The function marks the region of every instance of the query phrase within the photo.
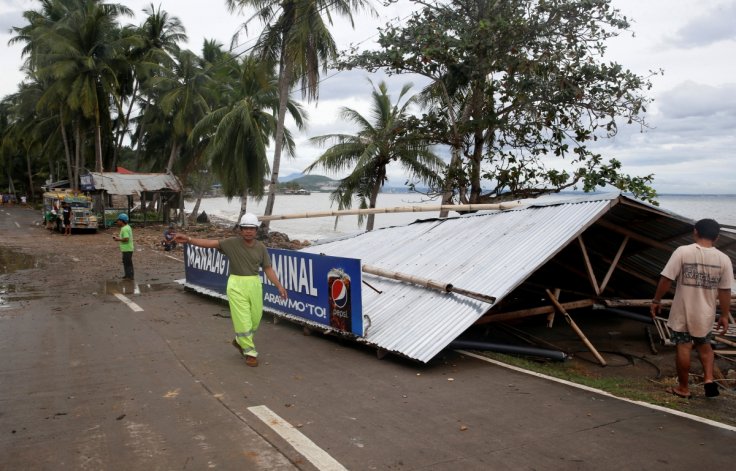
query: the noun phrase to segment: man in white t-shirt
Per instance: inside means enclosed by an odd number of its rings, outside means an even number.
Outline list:
[[[718,331],[725,332],[728,328],[730,312],[731,288],[733,281],[733,270],[730,258],[713,246],[718,237],[720,227],[716,221],[711,219],[704,219],[696,222],[693,233],[695,243],[676,248],[661,274],[655,295],[651,302],[650,312],[653,318],[660,312],[661,299],[669,290],[673,280],[677,283],[675,294],[670,311],[668,326],[672,331],[672,339],[676,346],[676,367],[678,379],[678,386],[667,389],[671,393],[682,398],[690,398],[689,377],[691,352],[694,344],[703,367],[705,396],[710,397],[718,396],[719,392],[713,376],[714,354],[710,343],[713,337],[712,327],[715,321],[716,301],[718,301],[721,312]]]

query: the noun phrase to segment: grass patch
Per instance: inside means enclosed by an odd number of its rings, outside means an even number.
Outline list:
[[[507,364],[575,383],[602,390],[619,397],[655,404],[671,406],[669,403],[663,404],[661,388],[645,378],[638,379],[620,377],[613,375],[596,375],[573,361],[563,362],[540,362],[514,356],[491,352],[476,352],[475,353]]]

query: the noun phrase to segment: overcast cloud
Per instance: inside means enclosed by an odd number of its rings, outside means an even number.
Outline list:
[[[612,4],[630,19],[634,36],[625,35],[610,41],[607,57],[642,75],[647,75],[650,70],[664,69],[664,76],[654,76],[651,94],[655,101],[648,109],[646,119],[650,127],[642,131],[638,126],[623,126],[615,138],[598,144],[596,149],[606,157],[622,160],[626,172],[636,175],[655,174],[655,188],[661,193],[735,193],[736,173],[736,63],[733,59],[736,41],[736,0],[613,0]],[[307,143],[308,138],[317,135],[350,131],[350,126],[340,120],[338,114],[341,107],[351,107],[362,113],[369,111],[371,87],[365,71],[354,71],[326,74],[321,85],[319,103],[306,104],[310,118],[307,131],[298,135],[297,158],[282,161],[281,172],[283,176],[302,171],[323,151]],[[233,17],[226,12],[224,1],[172,0],[153,0],[153,4],[180,18],[190,38],[188,47],[199,53],[204,38],[215,39],[227,46],[245,17]],[[388,9],[376,4],[381,16],[373,19],[366,14],[357,14],[355,31],[337,18],[333,33],[341,50],[359,42],[361,48],[375,47],[376,27],[385,25],[390,19],[406,17],[412,4],[405,0]],[[12,94],[23,77],[18,70],[21,63],[20,46],[0,47],[0,58],[4,67],[0,80],[0,95]],[[0,0],[0,40],[5,45],[10,38],[9,27],[22,25],[21,11],[37,7],[39,3],[28,0]],[[414,82],[413,94],[424,84],[419,77],[369,75],[375,84],[385,79],[394,98],[406,82]],[[139,15],[137,19],[124,20],[125,23],[138,23],[150,0],[121,1]],[[253,41],[241,33],[238,52],[252,46]],[[401,185],[405,179],[392,168],[392,184]],[[255,23],[250,31],[253,36],[259,28]],[[302,100],[298,92],[293,98]]]
[[[725,3],[707,2],[698,3],[692,2],[692,6],[704,6],[702,13],[696,16],[676,31],[672,43],[675,47],[688,48],[703,47],[721,41],[736,40],[736,3]]]

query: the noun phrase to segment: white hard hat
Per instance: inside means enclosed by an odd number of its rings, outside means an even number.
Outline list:
[[[239,224],[240,227],[260,227],[260,222],[257,217],[257,216],[251,213],[245,213],[241,218]]]

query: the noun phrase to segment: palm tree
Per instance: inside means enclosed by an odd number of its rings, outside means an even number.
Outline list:
[[[215,110],[200,121],[192,133],[192,140],[200,140],[209,136],[209,144],[205,152],[211,163],[211,168],[219,178],[225,195],[230,198],[240,195],[244,203],[248,195],[259,197],[263,195],[263,183],[268,171],[268,162],[266,152],[271,137],[275,134],[276,124],[274,115],[279,106],[278,86],[271,67],[251,56],[244,59],[239,65],[239,81],[227,90],[223,106]],[[303,128],[305,113],[299,105],[289,101],[287,108],[292,118],[299,128]],[[289,134],[286,133],[287,152],[293,154],[294,144]],[[237,63],[230,61],[230,67]]]
[[[58,42],[58,33],[64,23],[68,23],[86,3],[84,0],[41,0],[41,9],[24,11],[23,16],[27,22],[25,26],[11,28],[15,35],[8,43],[25,43],[22,54],[26,59],[23,67],[26,73],[25,85],[20,88],[18,93],[23,103],[38,103],[35,110],[24,105],[15,109],[24,110],[20,119],[25,122],[24,128],[33,128],[27,118],[44,120],[48,125],[49,119],[56,119],[60,132],[65,155],[68,177],[73,188],[77,185],[76,176],[80,163],[73,164],[66,127],[73,122],[77,128],[76,136],[83,135],[78,129],[83,119],[76,111],[71,109],[67,103],[68,90],[60,86],[62,94],[58,95],[49,89],[58,80],[47,72],[56,58],[54,51],[64,44]],[[78,138],[76,145],[76,157],[80,156],[81,143]],[[50,175],[60,177],[51,165]],[[50,141],[52,136],[48,133],[43,136]]]
[[[284,126],[289,90],[294,83],[301,81],[302,93],[308,100],[317,99],[320,67],[326,72],[328,63],[337,57],[336,45],[323,18],[332,26],[332,15],[337,14],[347,18],[354,25],[352,14],[354,10],[365,8],[372,10],[367,0],[225,0],[231,12],[249,7],[255,8],[256,12],[251,19],[259,18],[265,26],[260,36],[255,51],[262,59],[278,65],[279,71],[279,102],[272,168],[267,203],[263,214],[272,215],[278,179],[282,149],[284,142]],[[269,224],[267,220],[262,226],[267,231]]]
[[[416,102],[417,98],[413,95],[400,105],[401,101],[411,88],[411,84],[404,85],[396,102],[393,106],[384,81],[373,87],[371,113],[373,123],[352,108],[342,108],[340,115],[343,120],[355,123],[359,128],[358,134],[331,134],[314,137],[310,141],[320,144],[330,141],[337,142],[304,171],[309,172],[319,167],[332,172],[340,172],[353,169],[351,173],[340,181],[337,189],[331,194],[331,200],[338,203],[340,209],[351,208],[353,196],[358,196],[361,208],[375,208],[379,191],[387,179],[387,166],[393,161],[398,162],[412,177],[422,182],[435,185],[441,181],[438,173],[444,166],[442,160],[431,151],[426,141],[407,132],[408,107]],[[374,226],[374,215],[370,214],[365,229],[370,232]],[[359,224],[364,219],[359,216]]]
[[[153,76],[173,67],[174,63],[174,58],[179,51],[179,42],[188,40],[185,29],[178,17],[171,16],[159,6],[157,10],[153,4],[143,10],[148,15],[141,26],[128,28],[129,35],[136,35],[142,43],[129,51],[129,58],[134,82],[125,119],[120,123],[123,131],[127,130],[131,112],[140,94],[147,95],[146,85],[148,80]],[[136,161],[140,156],[142,136],[145,127],[142,122],[137,131],[137,136],[134,142],[139,144],[136,148]],[[146,96],[138,103],[141,116],[145,115],[151,97]],[[122,143],[123,132],[118,137],[118,148]]]
[[[161,91],[160,107],[168,119],[170,152],[166,167],[166,172],[172,172],[175,164],[195,125],[210,112],[210,102],[214,92],[214,84],[210,74],[210,70],[202,67],[200,58],[193,51],[186,50],[177,54],[175,67],[171,76],[154,77],[151,81],[152,85]]]
[[[65,17],[49,28],[42,37],[44,46],[40,56],[38,75],[41,80],[48,80],[50,84],[45,99],[58,99],[63,101],[70,110],[93,122],[95,139],[95,171],[104,170],[102,147],[102,123],[109,125],[110,115],[109,102],[119,100],[119,93],[116,71],[129,39],[120,35],[117,20],[120,15],[132,15],[131,9],[118,4],[107,4],[91,2],[80,2],[81,7],[70,11]]]

